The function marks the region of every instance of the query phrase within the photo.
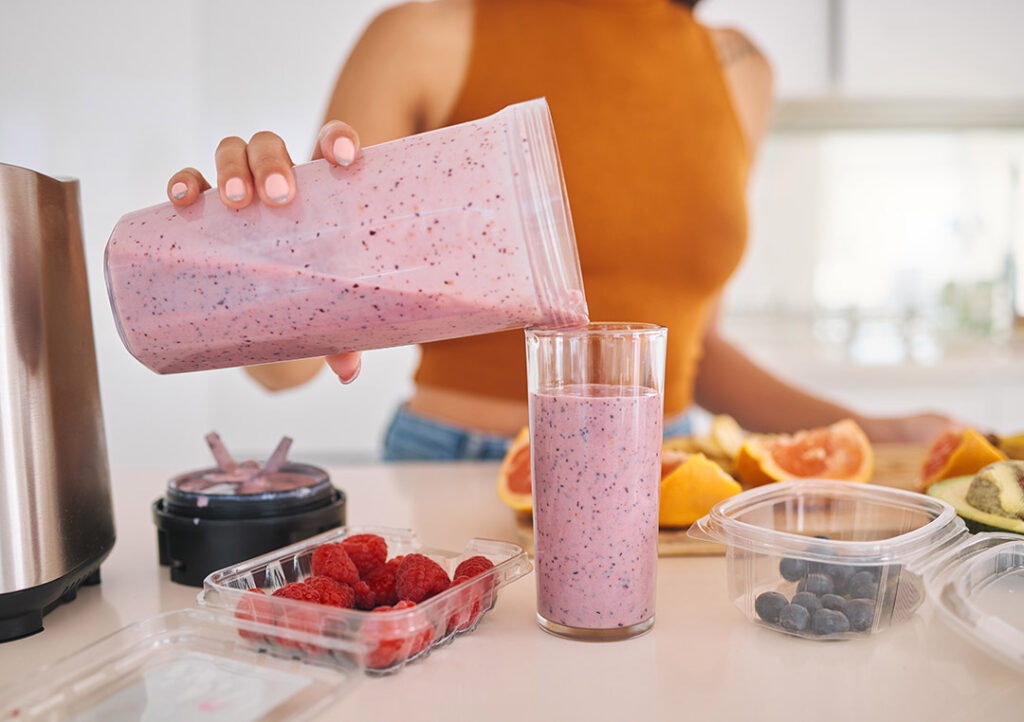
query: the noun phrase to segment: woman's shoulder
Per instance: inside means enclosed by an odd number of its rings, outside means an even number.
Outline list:
[[[747,35],[734,27],[706,28],[714,48],[750,146],[755,149],[768,128],[774,104],[774,77],[771,63],[765,55]]]
[[[438,33],[447,34],[453,29],[467,29],[471,23],[474,4],[472,0],[413,0],[393,5],[379,12],[371,22],[365,32],[389,36],[399,36],[407,40],[426,42],[436,38]]]

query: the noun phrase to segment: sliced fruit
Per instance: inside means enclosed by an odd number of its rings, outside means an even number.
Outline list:
[[[922,487],[926,489],[932,484],[945,479],[974,474],[993,462],[1005,460],[1006,456],[975,430],[969,428],[965,430],[950,429],[944,432],[933,442],[921,471]]]
[[[711,424],[710,437],[718,446],[723,454],[735,460],[746,438],[746,434],[735,419],[728,415],[723,414],[714,416]]]
[[[514,439],[507,452],[499,471],[497,486],[498,493],[503,502],[517,511],[532,511],[532,487],[530,443],[529,427],[524,427]]]
[[[1008,531],[1024,534],[1024,461],[1005,461],[991,464],[975,475],[958,476],[932,484],[927,490],[928,494],[951,504],[965,521],[972,532],[989,531]]]
[[[693,456],[688,452],[663,447],[661,457],[661,478],[663,479]]]
[[[719,465],[699,453],[692,456],[662,480],[660,494],[659,525],[663,527],[688,526],[707,514],[716,503],[742,491],[741,485],[723,471]]]
[[[1007,458],[1015,460],[1024,460],[1024,433],[1006,437],[997,437],[995,444],[999,449]]]
[[[800,431],[790,435],[752,435],[743,443],[736,461],[736,474],[744,485],[757,486],[773,482],[803,478],[817,478],[864,482],[870,479],[873,469],[874,458],[871,444],[862,430],[854,421],[847,419],[830,426]]]

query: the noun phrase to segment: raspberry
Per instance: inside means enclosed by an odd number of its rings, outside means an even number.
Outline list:
[[[275,619],[272,602],[266,598],[265,594],[261,589],[251,588],[243,595],[236,608],[235,617],[244,621],[253,621],[271,625],[275,623]],[[246,629],[239,629],[239,635],[244,638],[263,642],[267,637],[259,633]]]
[[[351,586],[325,576],[314,576],[304,580],[306,584],[316,590],[320,596],[319,603],[331,606],[350,609],[354,607],[356,594]]]
[[[454,592],[453,606],[455,610],[449,617],[446,632],[451,633],[464,630],[470,627],[481,613],[483,598],[479,583],[475,585],[470,584],[472,578],[468,576],[456,576],[450,587],[463,586]]]
[[[273,592],[271,596],[302,601],[320,602],[320,594],[317,589],[309,585],[305,582],[293,582],[283,586]]]
[[[420,602],[442,592],[450,586],[450,580],[442,567],[434,561],[421,554],[408,554],[397,567],[395,586],[399,599]]]
[[[376,568],[381,566],[385,563],[387,556],[387,544],[383,537],[373,534],[360,534],[345,538],[340,542],[357,568],[360,578],[365,579],[366,575]]]
[[[320,634],[323,622],[323,613],[316,608],[306,605],[290,605],[283,603],[276,607],[276,624],[281,627],[309,634]],[[294,582],[285,585],[273,592],[272,596],[292,600],[319,603],[322,597],[315,587],[304,582]],[[281,636],[274,640],[283,647],[301,650],[311,654],[316,654],[322,651],[315,645]]]
[[[354,588],[355,602],[355,608],[363,610],[373,610],[376,605],[376,596],[373,590],[366,581],[362,581],[357,582]]]
[[[453,578],[464,576],[467,577],[472,577],[482,573],[494,567],[494,564],[486,558],[478,555],[469,558],[460,563],[453,574]]]
[[[344,548],[339,544],[329,544],[320,545],[314,552],[311,561],[311,573],[316,576],[327,576],[344,583],[352,585],[359,581],[359,573],[355,565]]]
[[[378,567],[369,573],[364,579],[374,594],[374,603],[380,605],[393,605],[399,601],[395,590],[396,570],[405,556],[398,556],[388,561],[383,565]]]
[[[363,639],[372,647],[366,661],[368,667],[376,669],[386,668],[418,654],[430,646],[434,638],[433,626],[417,611],[411,615],[402,615],[397,619],[373,619],[366,622],[362,627]],[[393,606],[386,605],[375,608],[372,612],[388,612],[405,610],[417,606],[412,601],[402,600]]]

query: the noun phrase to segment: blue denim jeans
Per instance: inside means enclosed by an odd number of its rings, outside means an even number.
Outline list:
[[[478,460],[499,460],[504,457],[511,442],[512,438],[472,431],[440,422],[408,412],[403,405],[396,411],[386,432],[384,441],[383,460],[388,462],[421,460],[430,461]],[[691,431],[690,417],[685,413],[665,422],[664,436],[688,435]]]

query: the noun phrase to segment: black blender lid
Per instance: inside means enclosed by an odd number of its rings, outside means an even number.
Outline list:
[[[239,463],[229,453],[218,434],[210,433],[206,438],[218,466],[190,472],[172,478],[167,485],[165,503],[168,513],[205,518],[230,518],[270,516],[297,512],[309,507],[321,504],[332,495],[333,488],[327,472],[315,466],[287,462],[287,454],[293,440],[287,436],[282,439],[269,459],[263,463],[250,460]]]

